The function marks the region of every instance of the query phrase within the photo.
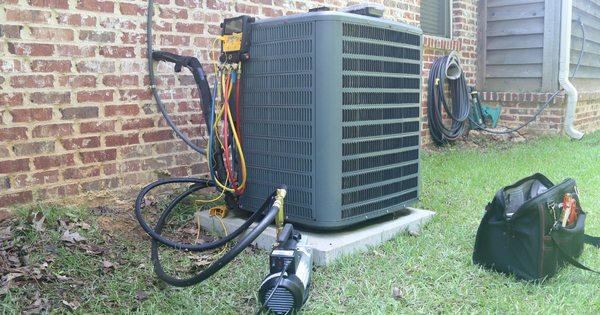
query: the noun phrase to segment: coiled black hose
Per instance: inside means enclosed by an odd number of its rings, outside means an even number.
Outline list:
[[[152,229],[143,218],[142,207],[145,196],[153,189],[167,184],[180,183],[190,183],[194,184],[184,192],[172,200],[162,213],[158,222],[165,221],[179,202],[180,202],[188,196],[197,191],[204,188],[214,187],[214,183],[210,180],[194,178],[167,178],[159,180],[148,185],[141,190],[135,202],[135,215],[141,226],[144,230],[152,239],[172,248],[180,250],[199,251],[203,251],[217,248],[222,246],[236,237],[242,232],[246,230],[258,217],[265,210],[267,203],[273,196],[269,197],[261,209],[253,214],[242,226],[222,239],[213,243],[199,244],[200,245],[175,242],[160,235],[158,228]]]
[[[554,99],[563,89],[559,89],[552,94],[543,105],[538,108],[534,115],[522,124],[516,127],[503,130],[492,130],[481,125],[469,115],[470,109],[470,96],[468,92],[464,75],[460,66],[460,62],[456,54],[453,53],[436,59],[431,67],[428,79],[428,90],[427,109],[428,121],[430,133],[434,142],[439,145],[443,145],[462,136],[467,129],[469,121],[483,131],[494,134],[507,134],[516,132],[525,127],[537,119],[542,112],[552,103]],[[583,35],[581,52],[579,56],[578,61],[571,78],[573,78],[579,68],[583,54],[583,50],[585,42],[585,31],[583,23],[579,20]],[[446,78],[448,79],[450,90],[452,105],[452,109],[447,104],[444,91]],[[447,73],[451,67],[458,67],[461,74],[453,77],[447,77]],[[451,127],[446,127],[443,122],[442,106],[451,121]],[[456,72],[456,69],[450,69]]]
[[[463,72],[461,70],[459,76],[448,78],[451,97],[452,107],[450,108],[446,100],[444,90],[447,77],[446,74],[450,67],[460,67],[460,62],[458,58],[455,54],[451,54],[435,60],[430,70],[428,81],[427,109],[428,125],[433,140],[437,145],[442,145],[450,141],[455,140],[463,134],[467,127],[468,118],[470,107],[469,97]],[[443,121],[442,107],[451,120],[451,127],[446,127]]]

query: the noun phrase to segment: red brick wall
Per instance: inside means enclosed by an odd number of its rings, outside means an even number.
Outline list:
[[[552,93],[521,93],[499,92],[481,92],[481,101],[487,105],[496,106],[502,106],[502,111],[500,125],[513,128],[521,125],[530,120],[533,116],[551,97]],[[546,109],[540,113],[537,119],[521,130],[534,134],[556,134],[564,131],[564,119],[566,103],[566,96],[561,92],[551,101]],[[600,93],[590,92],[580,92],[576,108],[576,112],[574,124],[575,128],[583,132],[592,132],[600,129]]]
[[[600,93],[596,92],[580,92],[578,101],[576,109],[576,113],[575,120],[574,124],[576,128],[583,132],[592,132],[600,129]]]
[[[89,0],[0,0],[0,207],[40,200],[54,200],[68,197],[97,196],[100,191],[132,191],[160,175],[187,176],[206,172],[204,159],[188,150],[182,142],[176,139],[157,112],[147,85],[145,53],[145,2],[131,1]],[[167,49],[199,57],[204,64],[209,65],[210,44],[219,31],[219,23],[223,18],[243,14],[264,17],[303,12],[313,7],[325,5],[335,8],[351,4],[345,1],[295,1],[273,0],[246,1],[186,0],[156,0],[155,43],[157,49]],[[453,0],[453,40],[425,37],[424,76],[433,59],[453,49],[460,50],[467,76],[472,84],[475,77],[476,0]],[[159,86],[170,111],[181,128],[198,138],[202,133],[197,94],[192,87],[193,82],[189,74],[173,75],[171,68],[161,64],[158,68]],[[385,0],[387,18],[418,25],[420,0]]]

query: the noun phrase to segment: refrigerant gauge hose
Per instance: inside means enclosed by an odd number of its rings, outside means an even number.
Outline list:
[[[178,242],[160,235],[169,217],[179,202],[198,190],[209,187],[214,187],[214,183],[209,180],[193,178],[169,178],[159,180],[144,187],[135,201],[135,215],[144,231],[152,238],[151,257],[155,272],[160,279],[173,286],[183,287],[197,284],[207,279],[221,269],[238,255],[246,248],[274,221],[277,214],[283,210],[280,204],[276,203],[276,191],[268,197],[258,211],[251,215],[240,227],[221,239],[210,243],[196,244]],[[210,250],[222,247],[243,233],[247,231],[251,224],[258,221],[257,225],[240,238],[236,244],[220,258],[214,262],[200,273],[188,278],[180,279],[167,274],[164,270],[159,257],[158,248],[161,244],[175,249],[196,252]],[[154,228],[150,227],[146,221],[142,212],[145,197],[151,190],[167,184],[184,183],[193,184],[190,188],[175,197],[162,212]],[[286,190],[286,186],[282,186],[278,189]],[[258,220],[263,215],[262,219]]]
[[[260,209],[250,216],[240,227],[221,239],[206,244],[197,244],[177,242],[162,235],[163,230],[170,216],[178,204],[187,197],[201,189],[217,187],[215,181],[207,179],[189,177],[191,178],[171,178],[161,179],[148,185],[141,190],[135,202],[135,216],[146,233],[152,238],[151,257],[155,272],[160,279],[174,286],[189,286],[202,282],[221,269],[254,241],[275,219],[279,212],[283,212],[283,203],[277,199],[277,191],[273,192],[264,202]],[[153,66],[154,61],[161,61],[174,63],[176,73],[185,68],[189,69],[193,76],[200,95],[203,116],[207,129],[212,128],[208,124],[211,120],[211,104],[213,99],[206,76],[198,59],[194,57],[182,56],[167,52],[153,50],[152,32],[154,11],[153,0],[148,0],[147,30],[147,48],[148,68],[151,88],[158,108],[167,123],[173,130],[191,149],[204,156],[207,150],[199,146],[179,129],[170,117],[160,97],[156,84],[156,79]],[[166,273],[160,261],[158,249],[161,244],[175,249],[196,252],[210,250],[222,247],[247,231],[230,250],[200,273],[185,279],[177,278]],[[186,190],[175,197],[163,210],[155,226],[151,227],[145,219],[143,213],[145,196],[154,189],[168,184],[186,184],[190,186]],[[217,176],[217,180],[225,183],[226,173],[223,163],[223,152],[219,146],[215,145],[212,149],[210,159],[216,163],[210,163]],[[237,203],[230,192],[224,192],[225,199],[230,207],[237,208]],[[258,221],[254,228],[249,229],[250,225]],[[286,187],[282,186],[277,189],[285,191]]]
[[[237,144],[238,154],[241,158],[243,179],[238,190],[225,187],[231,174],[227,140],[222,147],[210,140],[206,149],[199,146],[178,128],[170,117],[161,99],[157,88],[153,65],[154,60],[174,63],[176,73],[186,68],[192,73],[200,95],[202,112],[207,129],[211,134],[211,140],[216,127],[214,123],[214,103],[216,95],[212,95],[205,73],[197,58],[177,55],[173,53],[153,50],[152,35],[153,0],[149,0],[147,22],[147,51],[150,85],[158,108],[167,123],[173,130],[190,148],[203,156],[208,152],[211,179],[195,178],[169,178],[157,180],[142,189],[136,199],[134,209],[135,215],[141,227],[151,238],[151,258],[155,273],[163,281],[174,286],[183,287],[197,284],[207,279],[223,268],[253,242],[271,223],[275,222],[278,236],[276,245],[271,253],[270,275],[263,282],[259,291],[259,298],[262,305],[258,312],[266,310],[280,314],[285,314],[294,309],[299,309],[307,299],[312,271],[312,251],[310,247],[298,243],[301,238],[300,233],[294,232],[292,224],[285,224],[284,201],[287,191],[285,184],[278,187],[264,202],[258,211],[254,212],[240,227],[224,237],[213,242],[201,244],[185,243],[173,240],[162,235],[163,230],[169,218],[179,203],[189,196],[200,190],[210,188],[220,188],[229,208],[239,208],[235,194],[243,193],[245,179],[244,158],[227,104],[227,95],[224,95],[225,125],[229,124]],[[165,271],[159,256],[159,246],[166,246],[174,249],[192,252],[201,252],[215,249],[225,246],[236,238],[238,242],[204,270],[188,278],[179,278],[169,274]],[[160,215],[154,228],[147,222],[144,215],[146,195],[154,189],[170,184],[185,184],[189,187],[169,202]],[[232,82],[223,79],[223,87],[232,86]],[[254,228],[249,227],[256,222]],[[237,91],[236,98],[240,95]],[[239,77],[237,81],[239,87]]]

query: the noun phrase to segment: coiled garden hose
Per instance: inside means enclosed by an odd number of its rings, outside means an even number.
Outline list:
[[[525,127],[537,119],[542,112],[550,105],[562,89],[556,90],[547,100],[529,119],[522,124],[516,127],[503,130],[493,130],[481,125],[468,114],[471,108],[470,97],[462,69],[460,69],[460,62],[455,52],[453,52],[448,55],[436,59],[431,67],[428,79],[427,111],[429,128],[433,140],[437,145],[442,145],[461,137],[467,129],[469,121],[483,131],[494,134],[508,134],[516,132]],[[570,78],[574,78],[581,64],[586,38],[584,24],[579,20],[578,22],[582,31],[582,45],[576,66]],[[450,90],[452,105],[451,109],[447,104],[444,93],[446,79],[448,79]],[[443,122],[442,106],[451,122],[451,127],[446,127]]]
[[[430,71],[428,81],[427,109],[428,121],[428,125],[432,138],[436,144],[441,145],[453,140],[455,140],[463,134],[467,127],[468,118],[470,107],[469,96],[463,72],[460,69],[460,61],[455,53],[451,53],[450,55],[444,56],[435,60]],[[452,107],[450,108],[446,100],[444,91],[447,77],[449,85],[451,97]],[[442,106],[451,120],[451,127],[446,127],[443,120]],[[457,66],[461,74],[457,74]],[[449,71],[452,76],[446,76]]]

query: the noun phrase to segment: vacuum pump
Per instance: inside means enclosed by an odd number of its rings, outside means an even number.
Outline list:
[[[312,254],[312,248],[307,244],[307,240],[302,237],[300,233],[296,232],[291,224],[286,224],[282,231],[278,234],[277,245],[273,249],[270,256],[270,273],[263,281],[259,290],[259,299],[263,307],[276,314],[286,314],[294,310],[298,310],[307,300],[311,282],[313,261]]]

